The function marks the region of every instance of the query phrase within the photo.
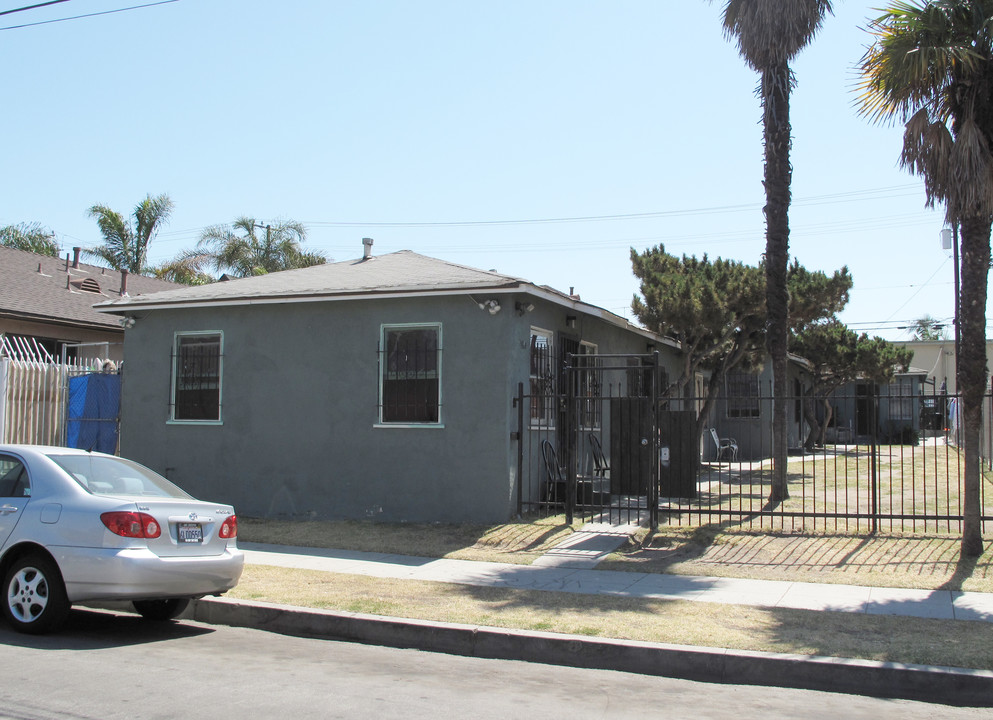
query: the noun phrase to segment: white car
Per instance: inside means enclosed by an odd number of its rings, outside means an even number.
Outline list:
[[[66,618],[72,603],[130,600],[139,614],[153,620],[170,620],[182,612],[192,598],[223,593],[238,584],[245,558],[237,546],[237,517],[230,505],[199,501],[157,473],[134,462],[114,456],[67,448],[24,445],[0,445],[0,571],[3,615],[16,631],[39,634],[56,629]]]

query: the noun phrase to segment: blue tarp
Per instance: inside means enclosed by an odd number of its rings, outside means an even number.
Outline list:
[[[67,436],[67,445],[71,447],[108,453],[112,454],[116,452],[118,437],[118,419],[120,407],[120,376],[115,374],[90,374],[69,378],[69,385]]]

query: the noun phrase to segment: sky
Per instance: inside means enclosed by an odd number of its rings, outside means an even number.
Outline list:
[[[293,0],[71,0],[47,7],[0,15],[0,62],[3,96],[0,225],[36,222],[53,230],[65,253],[103,240],[87,208],[100,203],[128,215],[145,195],[169,194],[176,208],[150,247],[150,262],[161,263],[194,246],[205,228],[249,215],[262,223],[296,219],[307,227],[306,247],[342,261],[362,256],[362,237],[374,238],[374,255],[407,250],[556,287],[632,320],[631,299],[639,290],[629,253],[661,245],[672,254],[730,258],[757,265],[765,248],[761,107],[755,93],[758,80],[721,29],[722,0]],[[840,318],[854,329],[893,340],[910,339],[909,324],[926,313],[950,324],[954,311],[953,252],[941,249],[942,209],[926,209],[923,182],[898,166],[903,128],[871,123],[856,112],[857,65],[871,38],[863,29],[882,1],[838,0],[819,33],[793,64],[797,82],[791,105],[793,172],[790,251],[808,269],[832,272],[847,265],[855,280],[850,302]],[[41,0],[0,1],[0,13],[35,4]]]

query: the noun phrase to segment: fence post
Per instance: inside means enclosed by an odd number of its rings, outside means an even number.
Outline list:
[[[876,382],[869,384],[870,392],[868,406],[869,406],[870,454],[870,510],[871,514],[870,525],[870,533],[875,535],[878,531],[879,508],[878,465],[878,400]]]
[[[576,372],[574,368],[575,356],[571,352],[565,356],[565,394],[566,408],[565,417],[572,427],[562,427],[562,438],[565,444],[566,498],[566,523],[571,526],[574,521],[574,513],[576,505],[577,477],[577,441],[579,433],[579,428],[577,416],[578,404],[575,399]]]
[[[652,419],[652,456],[650,462],[651,474],[647,502],[649,509],[650,530],[655,533],[658,529],[659,519],[659,510],[661,449],[659,403],[659,351],[655,350],[652,355],[651,405]]]
[[[0,442],[5,442],[6,414],[6,406],[8,371],[10,360],[6,357],[0,357]]]
[[[524,410],[523,383],[518,383],[518,392],[514,402],[517,409],[517,431],[516,435],[517,443],[517,474],[516,479],[517,511],[518,516],[522,515],[523,511],[523,465],[524,443]]]

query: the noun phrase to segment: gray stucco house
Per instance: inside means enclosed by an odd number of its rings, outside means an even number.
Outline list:
[[[710,417],[710,423],[720,437],[733,437],[738,448],[737,458],[746,462],[772,457],[773,397],[773,377],[771,357],[766,356],[760,368],[750,372],[732,371],[723,378],[721,388]],[[792,399],[787,412],[787,443],[790,450],[798,450],[802,445],[809,428],[803,416],[799,400],[809,379],[806,360],[791,353],[788,357],[788,386]],[[705,460],[717,459],[717,448],[705,432],[702,455]]]
[[[470,268],[405,251],[373,257],[368,242],[364,258],[116,300],[97,306],[100,311],[125,317],[121,453],[160,471],[196,495],[233,503],[242,515],[259,517],[364,518],[388,521],[503,522],[517,512],[519,408],[513,407],[519,386],[533,388],[543,380],[535,364],[536,348],[589,354],[646,353],[646,348],[667,347],[662,339],[574,296],[500,273]],[[531,407],[531,426],[542,423]]]

